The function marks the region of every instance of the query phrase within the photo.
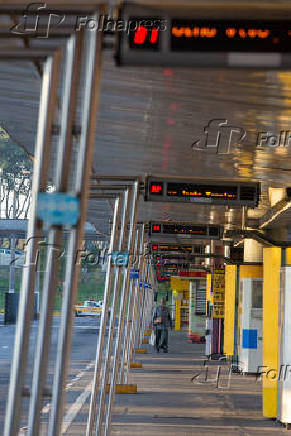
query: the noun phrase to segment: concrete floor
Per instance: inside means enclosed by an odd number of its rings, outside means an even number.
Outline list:
[[[233,374],[229,377],[228,367],[224,362],[212,361],[208,366],[208,374],[205,378],[207,368],[203,366],[204,358],[203,354],[204,346],[187,343],[185,332],[172,332],[170,336],[168,354],[154,353],[152,347],[148,346],[148,354],[136,358],[143,363],[143,369],[132,371],[132,382],[138,384],[138,395],[116,395],[112,429],[112,436],[167,436],[214,435],[228,435],[251,436],[280,435],[288,433],[286,429],[276,422],[262,417],[262,406],[261,383],[253,376],[245,376]],[[219,388],[217,388],[217,371],[219,371]],[[196,375],[193,381],[191,380]]]
[[[225,362],[213,361],[204,365],[204,346],[188,344],[185,332],[171,332],[169,342],[169,354],[155,353],[152,346],[146,346],[149,354],[137,356],[136,360],[143,362],[143,368],[131,371],[130,382],[138,384],[138,394],[116,394],[111,436],[188,436],[192,435],[213,436],[263,436],[268,435],[273,436],[291,434],[283,427],[274,421],[262,417],[262,405],[261,384],[255,377],[232,374],[230,378],[228,368]],[[70,372],[67,388],[67,401],[64,420],[63,432],[64,436],[85,436],[89,407],[91,382],[93,377],[93,355],[96,348],[96,331],[87,330],[93,321],[81,321],[81,325],[76,327],[75,338],[79,345],[72,350],[79,353],[71,363]],[[50,408],[49,402],[43,408],[41,436],[47,435],[47,419]],[[80,353],[89,360],[80,361]],[[86,349],[91,344],[91,355]],[[20,435],[26,435],[25,429]]]

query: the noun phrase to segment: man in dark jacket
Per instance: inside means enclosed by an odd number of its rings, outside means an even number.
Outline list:
[[[161,347],[166,354],[168,351],[168,327],[172,328],[172,321],[170,313],[168,308],[166,305],[166,300],[167,299],[163,298],[161,304],[155,308],[153,316],[153,323],[155,328],[156,342],[156,349],[158,353]]]

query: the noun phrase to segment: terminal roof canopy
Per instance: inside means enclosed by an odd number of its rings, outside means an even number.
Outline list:
[[[114,52],[106,49],[103,62],[99,117],[97,123],[96,145],[93,166],[95,174],[112,175],[177,177],[248,180],[262,182],[262,196],[260,208],[250,212],[250,216],[257,218],[263,215],[269,206],[267,195],[268,187],[280,187],[290,185],[291,158],[291,147],[257,147],[257,136],[262,132],[271,132],[277,136],[282,131],[291,130],[291,72],[285,71],[223,70],[203,69],[116,67],[114,60]],[[1,126],[8,131],[12,138],[33,156],[41,78],[37,66],[30,62],[1,62],[0,75],[0,114]],[[173,203],[145,203],[141,200],[139,220],[176,220],[241,226],[241,210],[227,208],[223,206],[209,206]],[[193,149],[192,144],[203,137],[205,129],[213,119],[225,120],[228,125],[244,129],[246,135],[242,143],[233,143],[229,154],[217,154],[215,149],[199,150]],[[111,206],[96,207],[91,199],[88,219],[98,226],[111,210]],[[18,39],[0,40],[0,46],[23,46],[23,41]],[[49,43],[45,40],[35,40],[30,44],[41,47]],[[213,2],[202,2],[206,5],[221,4],[233,6],[234,2]],[[255,2],[242,2],[250,8],[254,7]],[[280,2],[281,7],[290,6],[290,2]],[[227,126],[220,131],[227,137]],[[1,22],[11,17],[1,15]],[[60,39],[52,43],[61,44]],[[94,3],[86,0],[86,4]]]

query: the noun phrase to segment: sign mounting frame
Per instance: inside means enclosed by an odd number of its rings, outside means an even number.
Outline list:
[[[259,11],[251,8],[247,11],[243,8],[234,9],[228,8],[216,11],[201,5],[183,8],[157,7],[124,3],[120,8],[120,18],[122,22],[131,23],[128,27],[127,32],[117,32],[118,39],[117,44],[116,59],[117,65],[142,66],[209,68],[227,68],[284,69],[291,69],[291,50],[285,48],[291,43],[291,20],[286,20],[286,9],[265,8]],[[184,38],[185,34],[175,37],[172,32],[175,27],[180,31],[184,28],[188,38]],[[183,20],[193,19],[193,25],[183,26]],[[204,43],[208,39],[216,42],[212,51],[210,43]],[[134,31],[138,37],[136,45],[132,43]],[[189,39],[193,39],[193,50],[189,49]],[[188,47],[187,51],[183,50],[182,38]],[[276,23],[283,29],[283,33],[276,30]],[[216,30],[216,34],[210,38],[212,29]],[[254,11],[259,14],[257,19],[254,15]],[[179,28],[174,25],[178,23],[182,24]],[[148,22],[153,19],[152,27]],[[137,27],[132,24],[136,19]],[[228,32],[235,32],[234,36]],[[159,19],[161,24],[157,26]]]

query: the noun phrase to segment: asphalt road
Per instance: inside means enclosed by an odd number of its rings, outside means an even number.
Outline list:
[[[75,319],[69,376],[67,382],[68,387],[73,386],[76,382],[80,382],[82,376],[88,371],[92,374],[100,323],[100,317],[77,317]],[[13,349],[15,334],[15,326],[3,326],[3,316],[0,316],[0,434],[3,434],[4,419],[7,396],[9,384],[10,366],[13,353]],[[51,386],[54,369],[54,363],[56,356],[57,336],[60,323],[60,317],[55,317],[53,324],[52,346],[51,347],[49,365],[49,374],[47,382],[48,386]],[[31,331],[31,342],[29,352],[29,356],[27,385],[29,385],[32,377],[34,348],[36,341],[38,322],[33,321]],[[67,404],[74,403],[75,399],[78,394],[79,390],[71,388],[67,390]],[[27,415],[28,399],[24,399],[23,421],[23,425],[26,425],[25,416]],[[49,413],[49,398],[44,399],[43,411]]]

